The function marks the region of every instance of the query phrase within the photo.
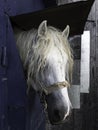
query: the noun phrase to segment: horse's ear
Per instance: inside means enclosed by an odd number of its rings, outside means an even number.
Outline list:
[[[45,20],[39,25],[38,32],[38,36],[44,36],[46,34],[47,30],[47,21]]]
[[[62,35],[67,37],[68,38],[70,30],[70,28],[68,24],[64,30],[63,29]]]

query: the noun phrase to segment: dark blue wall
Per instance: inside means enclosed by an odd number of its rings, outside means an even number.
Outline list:
[[[12,16],[12,15],[16,15],[24,13],[27,13],[39,10],[44,9],[44,5],[45,7],[43,0],[8,0],[7,3],[7,10],[8,14]]]
[[[17,49],[15,43],[12,26],[11,27],[9,16],[13,16],[25,13],[27,13],[43,9],[45,8],[45,5],[43,1],[44,0],[0,0],[0,130],[24,130],[26,129],[25,125],[26,121],[26,107],[27,103],[26,92],[26,87],[27,87],[21,62],[19,57]],[[43,114],[39,117],[37,116],[41,113],[44,113],[42,112],[42,108],[38,97],[37,94],[34,94],[34,97],[32,102],[34,109],[33,117],[36,117],[37,120],[37,117],[42,120],[42,116],[44,116]],[[42,130],[46,129],[43,127],[45,126],[44,119],[39,126],[40,127],[34,127],[33,123],[32,121],[32,126],[33,130]],[[36,118],[32,119],[34,120]],[[28,127],[27,130],[29,130]]]

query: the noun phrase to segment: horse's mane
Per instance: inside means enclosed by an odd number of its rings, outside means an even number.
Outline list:
[[[59,50],[63,53],[67,54],[68,56],[68,75],[70,82],[71,80],[73,64],[73,61],[72,54],[70,46],[66,37],[62,36],[62,32],[54,27],[48,26],[46,35],[41,37],[37,35],[37,30],[31,29],[33,30],[25,31],[20,32],[22,33],[16,34],[16,38],[17,44],[19,51],[21,59],[23,63],[24,69],[27,70],[27,78],[28,84],[29,86],[32,79],[30,78],[34,78],[34,80],[37,80],[39,73],[39,71],[41,71],[43,72],[45,65],[46,67],[47,61],[48,60],[46,60],[50,50],[53,50],[55,46],[56,47],[60,49]]]

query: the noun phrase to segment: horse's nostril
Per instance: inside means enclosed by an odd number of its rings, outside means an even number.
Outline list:
[[[62,121],[64,117],[65,113],[64,115],[65,112],[61,110],[57,109],[55,109],[54,112],[54,120],[55,122]]]
[[[56,109],[55,111],[54,109],[54,117],[57,119],[55,120],[59,120],[61,117],[60,111]]]

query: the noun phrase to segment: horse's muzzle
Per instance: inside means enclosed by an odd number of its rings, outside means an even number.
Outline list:
[[[47,101],[47,107],[48,115],[50,123],[54,125],[54,124],[57,125],[55,124],[60,124],[64,122],[68,121],[68,119],[70,115],[71,111],[71,107],[66,104],[63,103],[62,100],[56,100],[52,97],[50,97]]]
[[[63,123],[67,121],[68,121],[68,120],[70,113],[67,114],[67,110],[62,109],[64,108],[60,109],[57,108],[52,111],[54,112],[48,113],[49,119],[51,124],[55,125]]]

